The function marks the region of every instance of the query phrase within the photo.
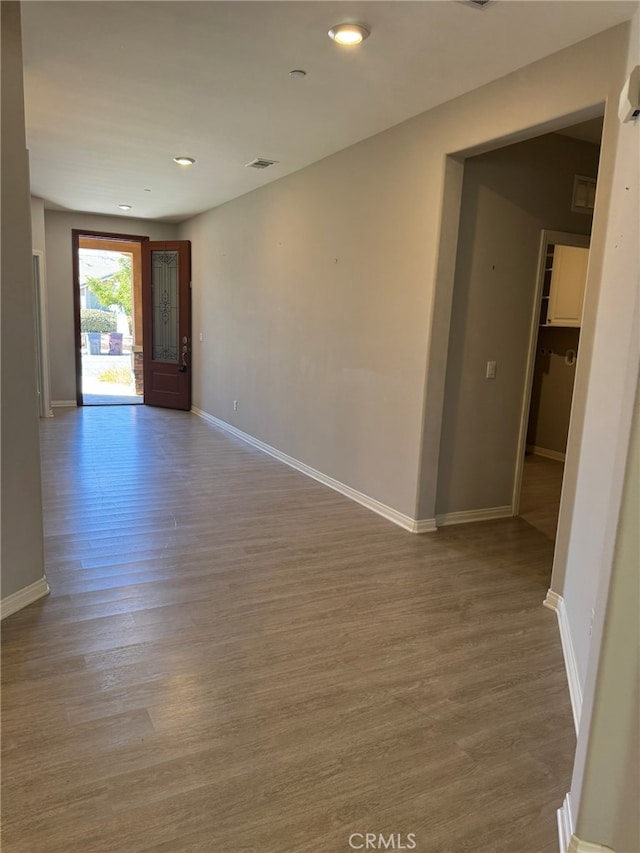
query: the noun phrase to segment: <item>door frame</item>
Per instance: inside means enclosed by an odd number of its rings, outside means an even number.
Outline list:
[[[110,240],[121,242],[137,243],[141,244],[149,240],[149,236],[144,236],[110,232],[96,231],[84,229],[72,229],[73,304],[74,320],[75,363],[76,379],[76,401],[78,406],[83,406],[82,383],[82,358],[81,349],[82,343],[80,324],[80,286],[79,259],[80,239],[84,237],[88,238]]]
[[[34,296],[35,303],[37,376],[39,397],[38,401],[40,417],[54,417],[51,405],[48,321],[46,277],[46,268],[43,251],[34,249],[32,253]]]
[[[518,438],[516,465],[514,476],[512,499],[512,516],[519,515],[526,445],[538,339],[540,328],[540,312],[543,292],[547,250],[549,245],[563,245],[590,248],[590,236],[543,229],[541,234],[537,270],[536,284],[530,328],[528,353],[526,362]]]

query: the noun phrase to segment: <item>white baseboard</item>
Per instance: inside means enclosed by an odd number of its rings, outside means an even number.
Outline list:
[[[576,733],[578,733],[583,699],[577,664],[566,607],[562,596],[549,589],[543,605],[557,614],[562,648],[567,676],[570,697]]]
[[[571,839],[568,849],[568,853],[616,853],[612,848],[596,843],[585,841],[579,838],[574,834]]]
[[[52,400],[51,403],[51,407],[54,408],[77,407],[77,400]]]
[[[559,853],[615,853],[615,851],[608,847],[600,844],[589,842],[579,838],[573,831],[574,827],[570,794],[568,793],[561,808],[557,812],[558,827],[559,849]]]
[[[529,453],[556,461],[566,462],[566,453],[531,445],[527,445],[526,448]]]
[[[570,794],[568,792],[561,807],[557,811],[558,832],[559,844],[559,849],[560,853],[568,853],[573,833],[573,819],[572,815]]]
[[[199,417],[259,450],[267,454],[356,502],[406,530],[415,533],[423,533],[435,531],[436,527],[435,519],[425,519],[419,520],[413,519],[384,504],[321,472],[225,422],[195,407],[190,410]]]
[[[411,532],[419,534],[437,531],[437,526],[435,518],[431,519],[411,520],[412,523]]]
[[[481,509],[440,514],[436,516],[436,526],[440,527],[459,524],[481,521],[486,521],[513,516],[513,511],[511,506],[500,506]]]
[[[2,620],[48,594],[51,592],[45,575],[42,578],[26,587],[8,596],[0,601],[0,620]]]

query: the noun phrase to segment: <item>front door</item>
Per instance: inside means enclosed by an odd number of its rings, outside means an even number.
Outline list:
[[[143,327],[144,345],[144,403],[148,405],[185,410],[189,410],[191,405],[191,296],[190,241],[151,242],[146,240],[142,245],[142,275],[144,323]]]

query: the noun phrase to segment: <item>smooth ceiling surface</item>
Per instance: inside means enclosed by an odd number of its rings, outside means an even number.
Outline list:
[[[590,0],[493,0],[482,9],[458,0],[395,2],[61,2],[23,2],[26,119],[33,194],[46,200],[47,206],[118,215],[118,203],[132,204],[131,216],[180,221],[301,168],[343,148],[631,17],[638,3]],[[333,24],[349,20],[368,24],[372,35],[358,48],[340,48],[325,34]],[[276,160],[279,164],[261,172],[244,166],[256,156]],[[171,162],[177,153],[197,158],[196,165],[186,170]],[[306,69],[305,79],[291,79],[289,70]]]

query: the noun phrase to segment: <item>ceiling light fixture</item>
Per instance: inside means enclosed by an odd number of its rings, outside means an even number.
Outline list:
[[[369,30],[362,25],[356,24],[343,23],[332,27],[328,32],[329,37],[335,42],[341,45],[348,46],[354,46],[359,44],[369,36]]]
[[[117,206],[122,210],[128,210],[132,209],[132,205],[126,204],[121,204]]]
[[[177,164],[183,166],[191,166],[196,162],[194,158],[183,156],[174,156],[173,161]]]

